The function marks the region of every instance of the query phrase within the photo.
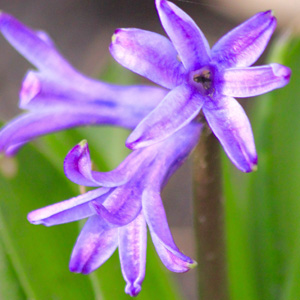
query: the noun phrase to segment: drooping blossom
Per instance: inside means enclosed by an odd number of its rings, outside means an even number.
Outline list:
[[[194,147],[199,137],[201,129],[201,124],[192,122],[167,139],[151,146],[133,151],[115,170],[104,173],[92,171],[90,157],[87,143],[83,141],[72,149],[67,156],[64,163],[65,174],[69,179],[78,184],[97,188],[79,196],[32,212],[27,216],[30,223],[50,226],[78,220],[89,217],[78,238],[72,253],[69,267],[72,272],[87,274],[101,266],[113,253],[118,246],[122,273],[127,284],[124,291],[134,297],[139,293],[145,275],[147,224],[157,253],[164,265],[173,272],[185,272],[195,265],[194,261],[182,253],[175,244],[168,226],[167,220],[160,194],[162,188],[167,182],[169,178],[182,163]]]
[[[77,126],[106,124],[125,127],[131,129],[156,106],[166,93],[164,89],[148,86],[119,86],[98,81],[82,75],[67,62],[56,49],[54,44],[45,32],[33,31],[8,14],[0,12],[0,31],[10,44],[31,63],[35,66],[37,70],[29,70],[24,79],[20,93],[20,108],[27,111],[10,122],[0,131],[0,152],[4,152],[9,155],[13,154],[24,144],[38,136]]]
[[[127,139],[127,146],[132,149],[144,147],[164,139],[186,125],[197,116],[201,109],[210,127],[221,143],[225,151],[234,164],[244,172],[250,172],[256,168],[257,158],[251,125],[243,109],[233,97],[250,97],[262,94],[284,86],[289,82],[291,72],[289,68],[276,63],[267,65],[248,67],[255,63],[266,47],[276,26],[276,20],[271,11],[262,12],[257,14],[231,31],[220,39],[211,49],[204,35],[191,18],[174,4],[165,0],[156,0],[156,6],[160,19],[169,39],[156,33],[138,29],[118,29],[113,36],[110,48],[111,54],[120,64],[137,73],[170,90],[166,96],[155,109],[143,119]]]

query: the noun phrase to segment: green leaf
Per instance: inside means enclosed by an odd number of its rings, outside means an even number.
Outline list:
[[[281,37],[271,51],[269,61],[281,63],[290,67],[293,73],[289,85],[266,95],[260,97],[255,101],[250,118],[253,128],[259,158],[258,171],[252,174],[240,174],[229,165],[228,160],[224,157],[224,168],[226,177],[224,187],[226,196],[229,273],[233,299],[238,299],[238,294],[244,292],[241,287],[246,287],[246,295],[242,299],[281,300],[288,300],[300,299],[299,271],[300,263],[300,172],[298,165],[300,158],[300,110],[299,93],[300,71],[300,40],[296,38],[288,40]]]
[[[0,210],[1,228],[0,226],[1,241],[11,264],[15,271],[19,286],[23,289],[26,299],[92,299],[94,294],[88,277],[75,275],[69,272],[68,265],[70,253],[78,232],[77,224],[68,224],[49,228],[31,225],[26,219],[27,212],[69,198],[74,194],[67,181],[43,155],[30,146],[26,146],[18,155],[7,164],[7,158],[2,158],[1,164],[0,187],[1,193]],[[13,299],[5,297],[0,299]]]

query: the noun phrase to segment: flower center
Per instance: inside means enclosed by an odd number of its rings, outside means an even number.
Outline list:
[[[191,76],[192,84],[205,95],[212,95],[214,91],[213,82],[213,72],[207,67],[202,68],[202,69],[191,72]]]

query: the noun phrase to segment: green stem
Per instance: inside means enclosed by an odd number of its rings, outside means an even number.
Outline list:
[[[206,124],[201,136],[200,141],[195,150],[193,169],[194,199],[194,222],[196,238],[197,251],[198,273],[199,300],[229,300],[228,292],[225,245],[224,220],[224,205],[222,197],[222,186],[220,164],[220,158],[219,143]]]

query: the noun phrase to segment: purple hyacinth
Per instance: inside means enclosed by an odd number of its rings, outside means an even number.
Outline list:
[[[223,37],[210,49],[207,40],[195,23],[188,15],[172,3],[164,0],[156,0],[156,6],[162,24],[170,40],[165,37],[155,33],[138,29],[118,29],[113,36],[110,50],[115,59],[122,65],[135,72],[170,90],[161,103],[148,115],[143,119],[127,139],[127,146],[132,149],[141,148],[162,140],[186,125],[197,116],[201,109],[210,127],[221,143],[225,151],[234,164],[244,172],[250,172],[256,168],[257,158],[251,125],[243,109],[233,97],[250,97],[262,94],[284,86],[288,83],[291,73],[290,69],[279,64],[250,67],[259,57],[267,45],[276,26],[276,20],[270,11],[259,13],[237,27]]]
[[[166,216],[160,194],[162,188],[167,182],[169,178],[183,162],[196,144],[201,130],[201,124],[192,122],[167,139],[151,146],[133,151],[115,170],[104,173],[92,171],[90,157],[87,143],[83,141],[72,149],[66,157],[64,165],[66,176],[75,183],[86,186],[101,187],[74,198],[31,212],[28,216],[30,223],[50,226],[75,221],[85,218],[89,218],[81,232],[74,247],[70,262],[70,271],[87,274],[101,266],[113,253],[118,246],[122,272],[127,285],[125,291],[132,296],[136,296],[139,292],[145,275],[147,224],[156,250],[161,260],[168,269],[174,272],[185,272],[195,265],[194,261],[182,253],[175,244],[168,226]]]
[[[164,89],[148,86],[119,86],[98,81],[82,75],[67,62],[56,49],[54,44],[45,32],[33,31],[8,14],[0,12],[0,31],[13,47],[38,69],[30,70],[25,77],[20,93],[20,108],[27,111],[8,123],[0,132],[0,152],[4,152],[9,155],[13,154],[24,144],[38,136],[76,126],[107,124],[132,129],[153,109],[166,94]]]

